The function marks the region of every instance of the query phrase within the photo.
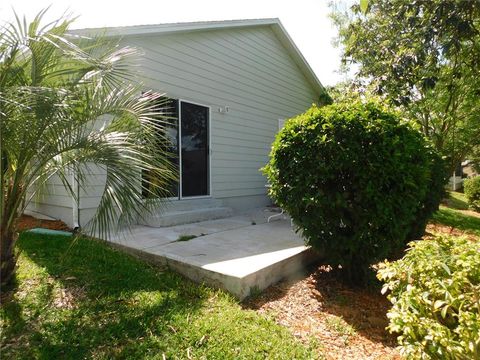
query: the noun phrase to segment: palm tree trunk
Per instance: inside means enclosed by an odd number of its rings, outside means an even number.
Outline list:
[[[14,246],[17,239],[17,234],[10,229],[1,227],[0,232],[0,288],[4,289],[6,285],[7,286],[11,284],[14,278],[16,268],[16,264],[17,260],[14,253],[15,246]]]

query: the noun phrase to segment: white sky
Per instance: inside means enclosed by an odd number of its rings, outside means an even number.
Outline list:
[[[107,0],[0,0],[0,20],[12,21],[13,15],[12,7],[20,15],[26,15],[29,20],[40,10],[51,5],[47,19],[53,20],[66,11],[78,17],[73,28],[119,26],[177,22],[219,20],[265,18],[278,17],[320,80],[325,85],[332,85],[345,78],[338,73],[340,62],[340,51],[332,45],[332,41],[336,34],[336,30],[328,17],[329,11],[328,0],[242,0],[238,1],[222,0]]]

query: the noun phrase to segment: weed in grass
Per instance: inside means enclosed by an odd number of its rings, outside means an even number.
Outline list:
[[[326,351],[325,347],[321,342],[319,339],[314,336],[309,336],[307,343],[308,344],[308,348],[317,353],[317,354],[321,354],[326,353]],[[322,356],[321,359],[325,359],[326,358]]]
[[[188,241],[197,237],[196,235],[191,235],[183,234],[179,236],[176,241],[178,242],[187,241]]]
[[[249,297],[253,299],[254,299],[261,295],[262,294],[262,290],[256,285],[251,287],[250,286]]]

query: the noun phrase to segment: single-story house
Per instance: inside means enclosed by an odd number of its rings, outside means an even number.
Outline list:
[[[265,180],[259,169],[267,163],[271,144],[283,120],[303,112],[319,99],[325,90],[320,82],[278,19],[256,19],[134,26],[81,30],[81,34],[102,34],[120,39],[120,44],[141,48],[144,53],[141,65],[145,89],[165,93],[175,104],[178,124],[177,145],[180,174],[178,189],[167,211],[144,220],[145,225],[163,226],[225,216],[235,212],[269,204]],[[79,204],[58,186],[31,205],[29,209],[59,219],[72,226],[82,226],[93,216],[104,188],[101,169],[92,179],[92,191],[81,195]],[[197,136],[195,142],[190,141],[193,135]]]

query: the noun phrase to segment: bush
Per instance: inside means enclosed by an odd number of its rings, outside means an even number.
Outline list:
[[[412,242],[411,247],[403,259],[394,262],[381,264],[377,277],[385,283],[383,291],[390,291],[388,297],[393,306],[388,315],[390,322],[388,329],[392,332],[399,334],[398,341],[403,355],[413,359],[480,359],[480,243],[463,238],[442,236],[434,239]]]
[[[426,141],[417,131],[401,121],[397,115],[376,104],[336,104],[319,108],[314,106],[305,113],[290,120],[278,135],[272,147],[269,164],[263,169],[271,185],[270,196],[290,214],[295,224],[303,233],[308,244],[322,251],[326,260],[332,265],[342,265],[347,279],[353,283],[363,282],[369,274],[369,265],[384,259],[405,246],[407,236],[427,194],[431,169]]]
[[[429,158],[430,168],[430,173],[428,181],[427,192],[415,215],[406,239],[407,241],[419,239],[424,235],[427,224],[432,215],[439,209],[440,202],[446,196],[445,185],[448,180],[446,165],[445,161],[440,156],[432,147],[426,147],[426,153]]]
[[[478,177],[468,178],[470,179],[465,179],[464,184],[464,192],[467,198],[468,203],[469,205],[473,210],[480,211],[480,176],[476,176]]]

